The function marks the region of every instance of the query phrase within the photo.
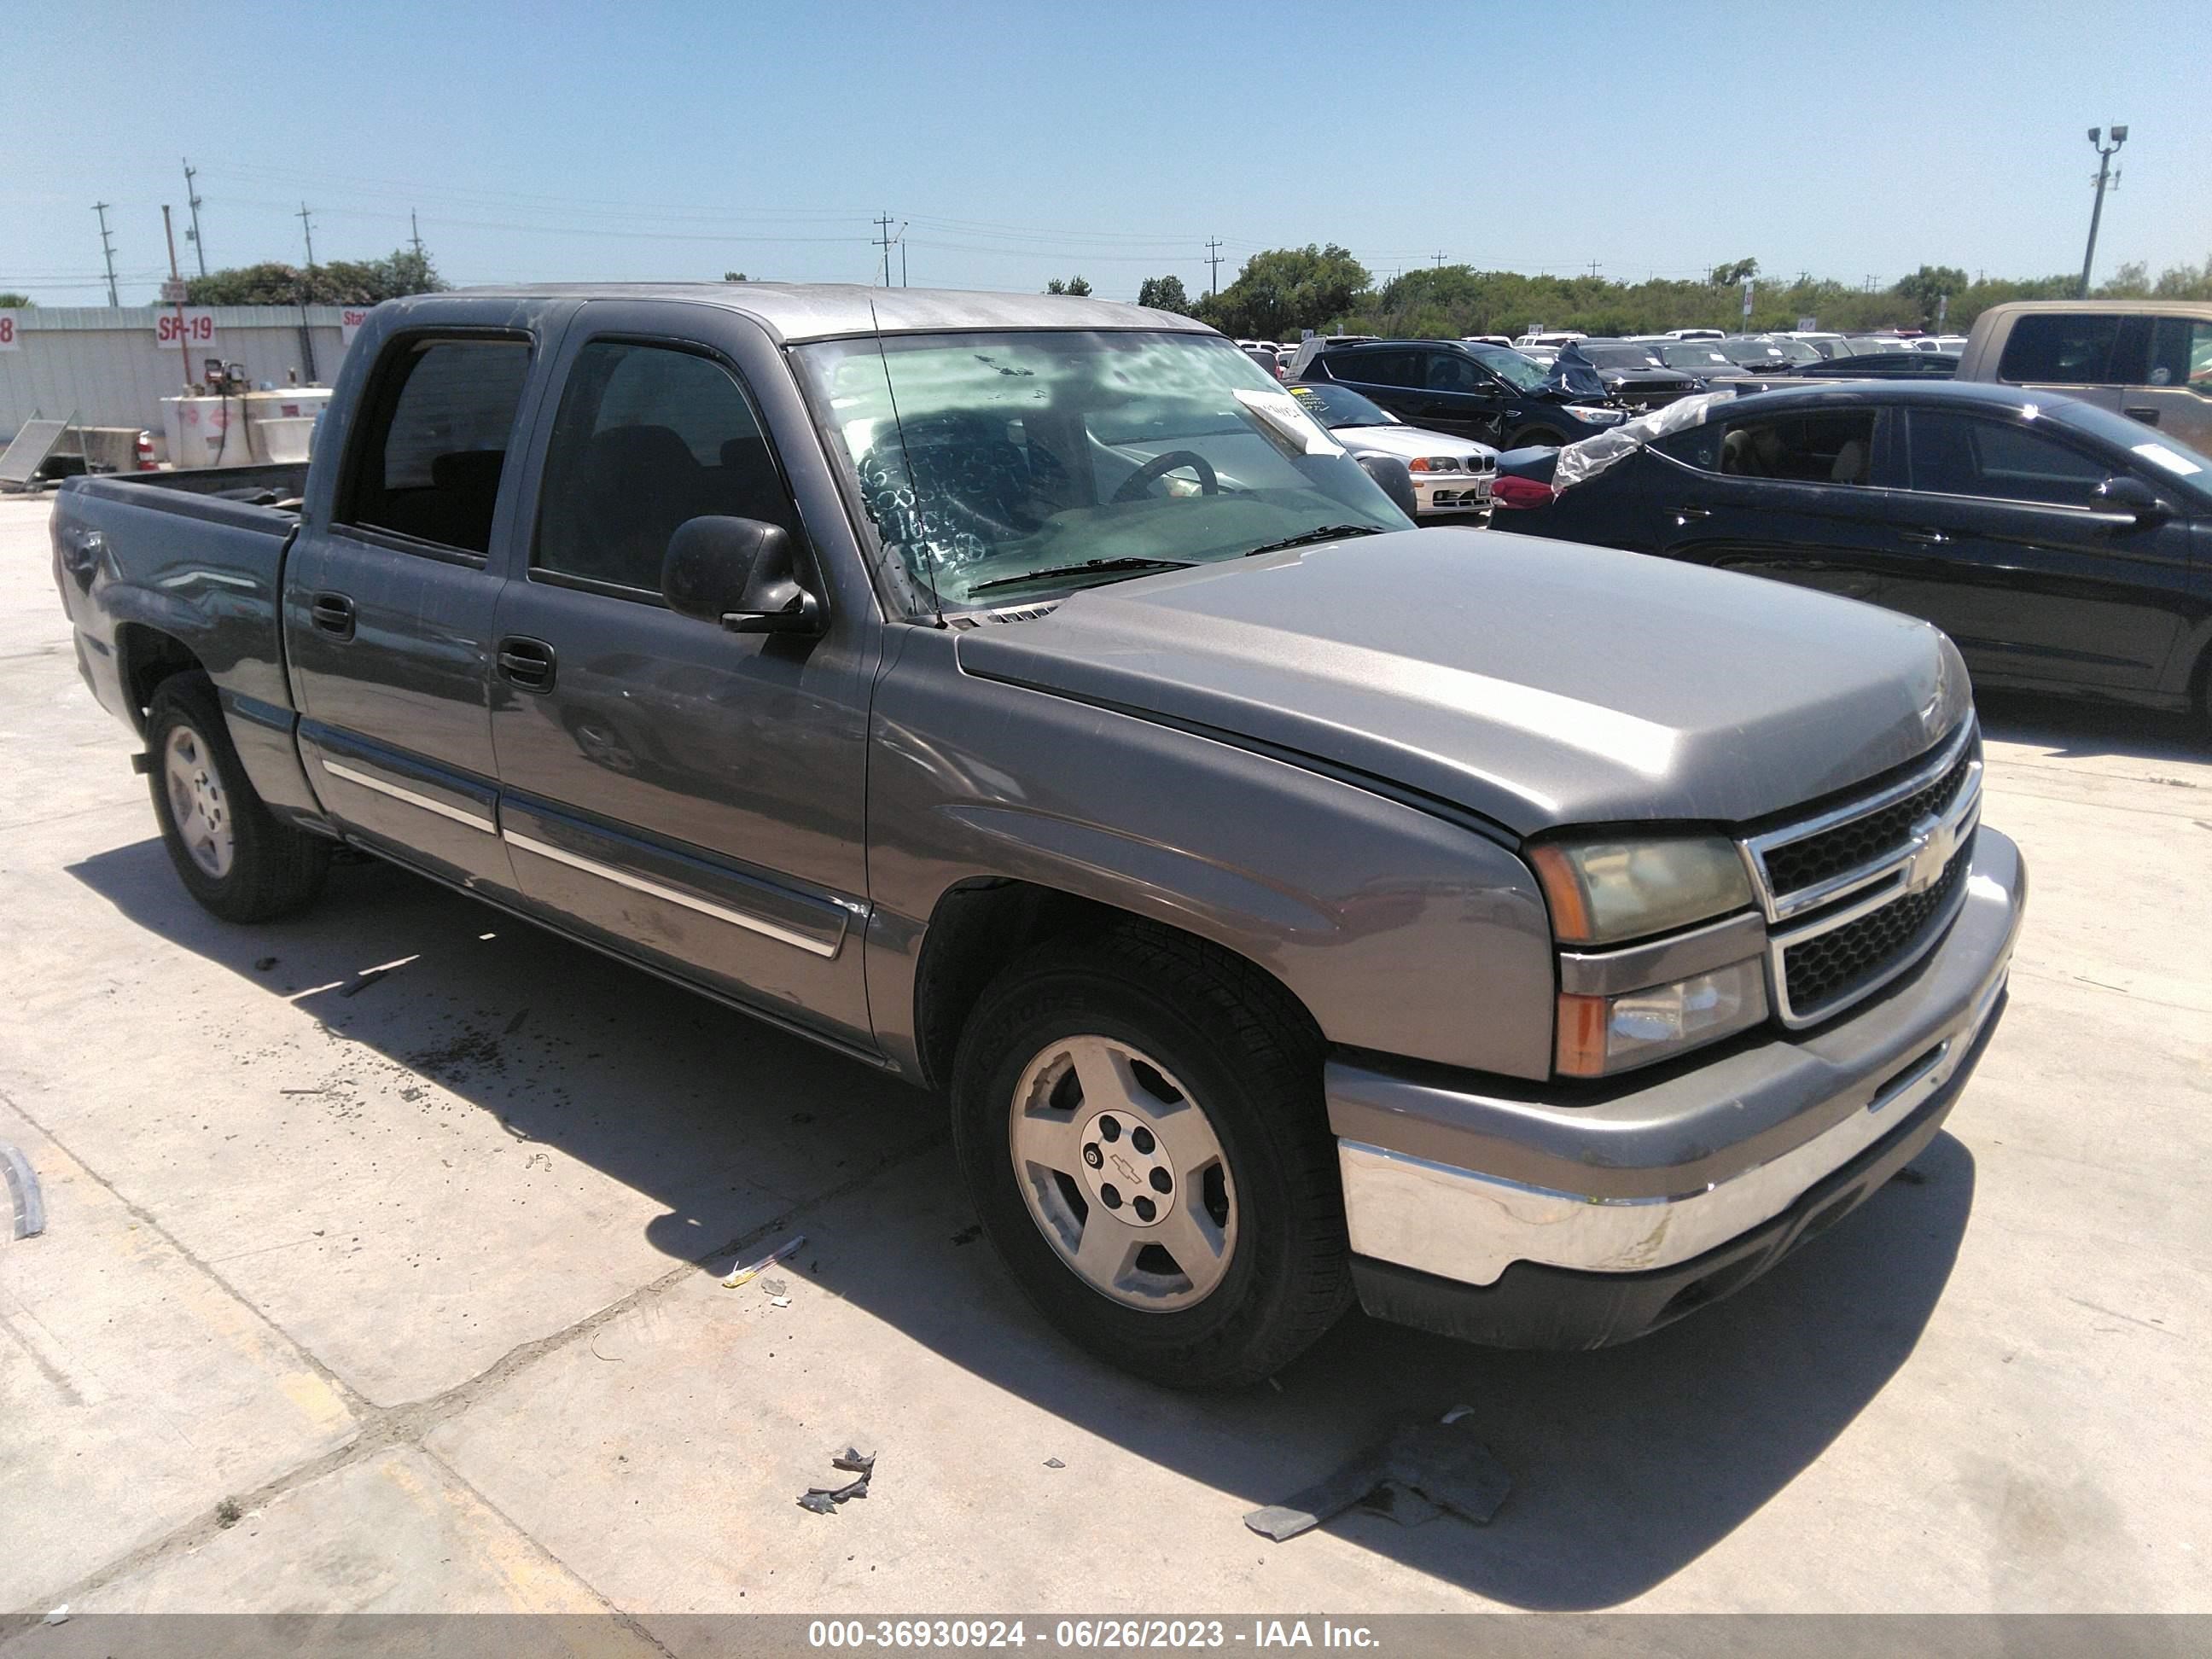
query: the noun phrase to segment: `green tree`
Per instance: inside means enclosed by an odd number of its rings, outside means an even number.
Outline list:
[[[1343,246],[1331,245],[1271,250],[1252,256],[1230,286],[1195,304],[1192,313],[1231,336],[1282,339],[1295,337],[1301,328],[1319,328],[1346,313],[1370,292],[1370,275]]]
[[[1043,292],[1049,294],[1085,297],[1091,295],[1092,288],[1083,276],[1078,275],[1065,281],[1056,277],[1049,280]]]
[[[228,269],[187,281],[187,302],[204,306],[325,304],[367,305],[406,295],[444,291],[451,286],[440,276],[428,257],[403,247],[384,259],[320,263],[310,272],[279,261]]]
[[[1711,286],[1718,288],[1739,288],[1743,282],[1757,277],[1759,272],[1759,262],[1754,258],[1746,258],[1715,266],[1708,279]]]
[[[1955,301],[1966,295],[1971,286],[1966,272],[1959,268],[1924,265],[1894,284],[1891,292],[1911,306],[1917,314],[1911,319],[1911,325],[1926,327],[1935,321],[1940,301],[1947,297]],[[1958,318],[1947,313],[1946,323],[1958,322]]]
[[[0,291],[0,308],[12,309],[33,307],[34,303],[27,295],[10,291]]]
[[[726,282],[738,283],[750,280],[745,272],[736,270],[728,270],[724,273],[723,280]]]
[[[1180,277],[1173,274],[1163,276],[1146,278],[1140,285],[1136,302],[1140,306],[1186,315],[1191,314],[1192,306]]]

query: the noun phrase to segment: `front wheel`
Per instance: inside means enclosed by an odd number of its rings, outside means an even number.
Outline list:
[[[1248,964],[1181,936],[1133,925],[1093,940],[1048,942],[1011,966],[986,993],[963,1036],[954,1089],[953,1134],[964,1178],[994,1247],[1039,1310],[1072,1340],[1124,1370],[1176,1388],[1237,1388],[1271,1376],[1323,1333],[1351,1303],[1340,1190],[1321,1093],[1319,1036],[1278,986]]]
[[[331,842],[277,820],[255,792],[233,746],[214,685],[203,672],[175,674],[158,685],[149,702],[146,728],[152,800],[167,851],[185,887],[200,904],[222,919],[241,923],[268,920],[304,907],[321,889],[331,861]]]
[[[1504,447],[1508,449],[1536,447],[1562,447],[1568,441],[1563,434],[1546,428],[1532,428],[1517,432]]]

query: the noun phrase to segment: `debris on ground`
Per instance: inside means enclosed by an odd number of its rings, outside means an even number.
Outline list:
[[[794,1236],[775,1249],[749,1261],[739,1261],[720,1282],[724,1286],[735,1288],[750,1281],[795,1250],[805,1242],[805,1234]]]
[[[969,1224],[951,1237],[951,1243],[956,1246],[963,1246],[973,1243],[981,1236],[981,1231],[980,1224]]]
[[[243,1513],[242,1508],[234,1498],[227,1497],[217,1504],[216,1514],[219,1526],[226,1529],[234,1525],[242,1518]]]
[[[1340,1471],[1276,1505],[1258,1509],[1243,1517],[1249,1528],[1279,1542],[1297,1535],[1357,1505],[1408,1526],[1420,1525],[1448,1511],[1479,1526],[1490,1522],[1511,1491],[1511,1479],[1474,1431],[1471,1407],[1459,1407],[1440,1422],[1403,1426]]]
[[[0,1183],[6,1187],[11,1218],[12,1237],[19,1241],[39,1234],[45,1231],[46,1218],[42,1193],[35,1170],[22,1151],[9,1143],[0,1143]]]
[[[772,1297],[784,1297],[787,1291],[788,1286],[786,1281],[778,1278],[763,1278],[759,1282],[763,1294]]]
[[[1043,1466],[1048,1468],[1056,1469],[1063,1469],[1066,1467],[1061,1460],[1054,1457],[1045,1460]]]
[[[769,1298],[770,1305],[778,1308],[789,1308],[792,1304],[792,1298],[787,1295],[779,1295]]]
[[[255,959],[253,965],[255,971],[266,973],[278,964],[279,959],[276,956],[264,956]]]
[[[58,1626],[66,1623],[70,1616],[69,1604],[64,1604],[54,1608],[46,1614],[42,1622],[46,1626]]]
[[[797,1499],[800,1506],[817,1514],[834,1514],[839,1505],[853,1498],[866,1498],[877,1455],[872,1452],[864,1453],[850,1446],[842,1453],[831,1457],[832,1467],[857,1475],[854,1480],[839,1487],[811,1486]]]

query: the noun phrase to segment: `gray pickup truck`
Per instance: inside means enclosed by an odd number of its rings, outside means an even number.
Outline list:
[[[53,514],[54,571],[93,693],[143,736],[155,811],[184,887],[216,915],[245,925],[306,905],[343,842],[951,1097],[955,1144],[978,1212],[1009,1270],[1051,1321],[1115,1364],[1180,1386],[1247,1383],[1281,1367],[1348,1308],[1502,1346],[1595,1346],[1643,1334],[1739,1286],[1869,1196],[1936,1133],[1995,1027],[2026,888],[2014,843],[1979,823],[1982,753],[1966,672],[1948,640],[1923,623],[1805,590],[1624,553],[1408,522],[1382,488],[1231,343],[1186,318],[1085,300],[725,283],[474,292],[386,303],[359,334],[306,471],[73,480]]]

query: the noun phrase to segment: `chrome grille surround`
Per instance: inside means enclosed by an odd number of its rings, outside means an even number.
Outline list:
[[[1738,843],[1769,928],[1767,974],[1770,1004],[1784,1026],[1799,1028],[1824,1020],[1879,990],[1919,960],[1955,916],[1967,892],[1961,861],[1969,860],[1980,808],[1983,765],[1978,723],[1972,716],[1923,763],[1865,796],[1786,825],[1744,838]],[[1788,971],[1790,950],[1860,922],[1893,903],[1908,903],[1939,887],[1943,890],[1934,910],[1908,932],[1896,952],[1835,993],[1802,1006],[1791,996]],[[1847,868],[1795,887],[1777,889],[1771,859],[1786,867],[1808,861],[1776,857],[1869,820],[1879,819],[1884,843]],[[1897,808],[1924,794],[1936,809],[1891,829]]]

